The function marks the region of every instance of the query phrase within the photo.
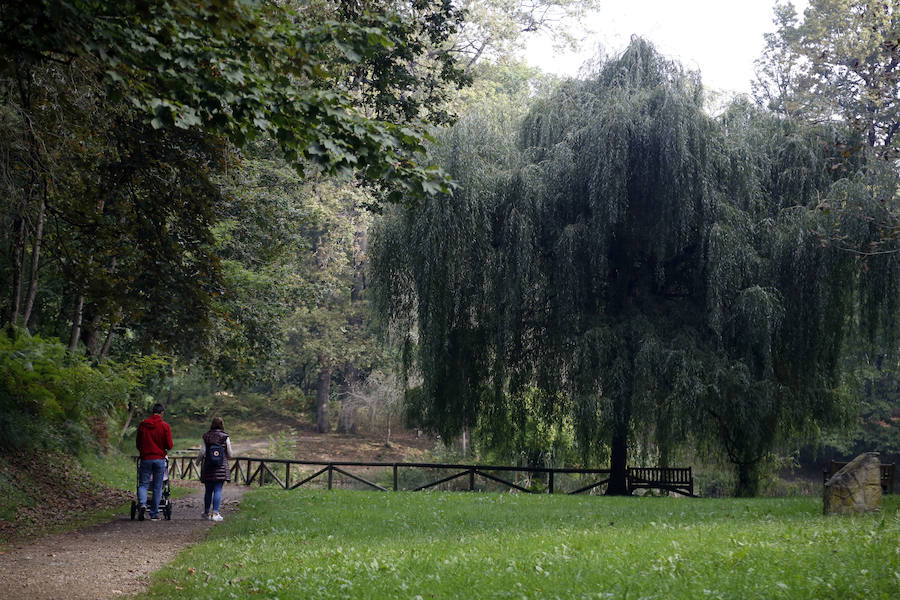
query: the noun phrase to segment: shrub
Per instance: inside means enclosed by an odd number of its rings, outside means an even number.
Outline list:
[[[92,366],[86,359],[68,352],[65,346],[58,341],[17,333],[12,336],[0,334],[0,447],[11,450],[28,449],[48,449],[75,452],[87,445],[92,439],[91,431],[98,419],[104,419],[125,406],[129,397],[138,387],[140,378],[135,365],[127,368],[110,361]]]

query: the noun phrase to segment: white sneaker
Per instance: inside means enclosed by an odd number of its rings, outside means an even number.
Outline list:
[[[213,521],[220,522],[224,520],[224,518],[221,514],[217,513],[213,513],[211,517],[209,518]]]

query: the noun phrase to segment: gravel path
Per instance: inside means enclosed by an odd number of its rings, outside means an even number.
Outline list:
[[[200,517],[203,507],[203,492],[198,481],[184,484],[198,489],[190,495],[173,500],[173,512],[171,521],[132,521],[126,513],[109,522],[66,533],[57,534],[20,546],[0,556],[0,596],[5,600],[102,600],[134,595],[146,589],[149,583],[149,575],[173,559],[180,551],[203,538],[206,530],[216,524]],[[222,513],[226,517],[236,509],[245,487],[226,483],[223,493]]]

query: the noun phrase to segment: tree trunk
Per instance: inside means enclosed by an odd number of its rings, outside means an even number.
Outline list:
[[[467,426],[463,426],[461,437],[461,451],[463,458],[466,458],[468,453],[468,435]]]
[[[91,320],[90,324],[83,333],[84,341],[89,355],[96,360],[101,360],[109,349],[109,345],[112,339],[112,334],[119,319],[113,320],[108,334],[103,340],[103,344],[101,346],[101,335],[100,326],[104,316],[111,316],[105,315],[96,307],[94,307],[95,314]],[[114,276],[117,266],[117,259],[113,256],[109,269],[109,274]],[[116,314],[121,315],[121,309],[116,309]]]
[[[74,352],[77,350],[77,346],[80,336],[83,315],[84,301],[84,294],[79,294],[76,301],[73,316],[69,346],[68,348],[70,352]]]
[[[316,427],[317,432],[322,433],[326,433],[330,432],[329,409],[329,401],[331,377],[331,367],[323,366],[320,370],[317,379],[317,395],[316,410],[317,414]]]
[[[18,327],[21,322],[24,279],[24,259],[26,240],[25,216],[19,215],[13,220],[13,232],[10,252],[12,264],[12,280],[10,325]]]
[[[114,335],[115,328],[119,322],[113,323],[110,328],[103,345],[97,358],[102,361],[108,353],[112,343]]]
[[[759,462],[756,461],[747,463],[737,463],[737,474],[738,478],[734,493],[735,497],[754,497],[758,495],[760,483]]]
[[[355,419],[355,410],[356,406],[354,400],[345,394],[342,399],[337,432],[347,434],[357,434],[358,428]]]
[[[628,425],[627,421],[623,424],[621,423],[617,424],[612,437],[610,465],[611,473],[606,495],[629,495],[627,483],[627,457]]]
[[[35,134],[36,129],[30,117],[32,113],[31,96],[33,81],[31,70],[26,62],[13,58],[13,64],[22,117],[25,121],[25,128],[27,132],[27,157],[25,161],[26,170],[30,173],[29,183],[24,195],[18,203],[13,221],[10,249],[10,258],[12,265],[12,282],[10,312],[10,326],[15,327],[25,324],[22,319],[23,311],[25,276],[25,258],[28,235],[27,212],[28,202],[34,198],[38,182],[39,173],[43,172],[40,157],[40,146]]]
[[[353,364],[348,363],[344,369],[344,374],[341,397],[342,398],[338,424],[337,429],[337,433],[348,433],[355,434],[357,430],[355,419],[356,402],[352,399],[352,391],[358,379],[358,371]]]
[[[89,356],[95,359],[99,358],[100,348],[100,334],[99,329],[101,321],[101,315],[98,311],[91,319],[89,324],[82,333],[83,340]]]
[[[128,406],[128,412],[126,420],[124,425],[121,431],[120,438],[120,442],[123,440],[133,418],[135,411],[135,407],[133,403],[129,401]]]
[[[38,288],[38,277],[40,265],[40,253],[42,244],[43,230],[45,217],[46,203],[45,199],[42,195],[42,197],[35,230],[35,236],[32,251],[30,275],[27,298],[22,313],[22,324],[27,329],[32,314]]]
[[[354,271],[352,280],[351,297],[351,304],[360,301],[367,286],[366,281],[366,275],[368,244],[367,228],[360,222],[355,233],[355,238],[357,245],[357,250],[354,257]]]

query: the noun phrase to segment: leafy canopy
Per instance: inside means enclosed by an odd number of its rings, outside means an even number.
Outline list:
[[[449,181],[435,168],[421,165],[426,135],[419,121],[437,103],[435,96],[410,94],[400,97],[404,120],[373,118],[362,109],[354,96],[347,74],[365,64],[376,87],[405,73],[406,85],[434,89],[433,76],[420,81],[405,69],[421,31],[398,13],[382,9],[341,18],[339,7],[303,2],[297,7],[258,0],[212,0],[202,3],[179,0],[164,3],[129,1],[42,0],[32,3],[5,3],[1,13],[0,72],[21,69],[23,65],[84,59],[105,77],[111,95],[123,98],[157,128],[201,129],[208,133],[225,135],[238,146],[263,133],[277,140],[285,156],[301,170],[308,164],[336,173],[362,172],[369,179],[394,186],[394,199],[403,191],[417,195],[448,191]],[[447,3],[425,12],[432,5],[413,3],[430,17],[424,36],[436,41],[452,32],[457,15]],[[457,76],[451,64],[443,62],[436,73],[449,80]]]

